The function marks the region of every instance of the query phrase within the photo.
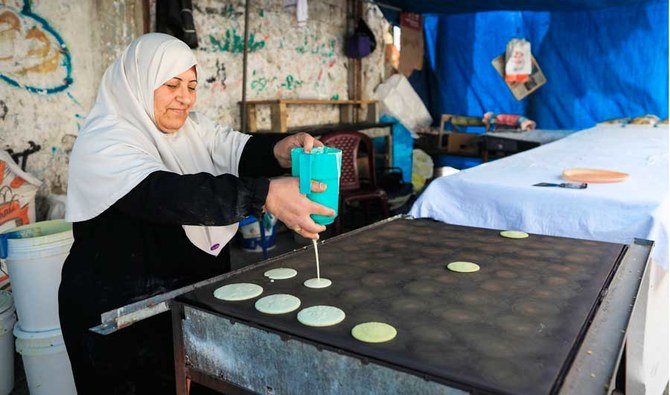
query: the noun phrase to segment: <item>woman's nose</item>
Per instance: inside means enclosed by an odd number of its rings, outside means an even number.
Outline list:
[[[190,105],[192,101],[192,97],[188,87],[179,88],[176,98],[179,102],[185,105]]]

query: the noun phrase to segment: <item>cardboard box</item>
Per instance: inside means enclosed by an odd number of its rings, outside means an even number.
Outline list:
[[[447,139],[447,152],[451,154],[480,157],[480,150],[479,143],[483,137],[480,134],[453,132],[446,133]]]

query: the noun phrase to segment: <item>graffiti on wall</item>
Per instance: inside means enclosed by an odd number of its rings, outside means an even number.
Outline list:
[[[244,51],[244,37],[236,29],[226,29],[225,33],[223,37],[210,34],[208,36],[210,47],[204,47],[203,50],[215,52],[228,52],[236,54],[242,54]],[[257,39],[255,33],[251,32],[248,39],[247,44],[248,52],[255,52],[264,48],[266,44],[265,39]]]
[[[295,51],[300,54],[308,54],[317,55],[321,57],[327,58],[331,58],[335,57],[336,39],[331,39],[326,42],[319,39],[317,35],[313,34],[305,35],[302,43],[301,43],[295,47]]]
[[[270,77],[264,76],[255,70],[253,70],[250,85],[251,90],[257,94],[259,94],[268,91],[276,91],[280,96],[285,91],[294,91],[301,87],[305,82],[291,74],[286,75],[283,79],[280,79],[276,76]]]
[[[62,91],[72,84],[72,78],[71,57],[68,49],[60,35],[52,28],[46,20],[31,11],[31,0],[25,0],[21,9],[0,4],[0,80],[11,85],[36,93],[49,94]]]
[[[227,77],[225,64],[221,63],[217,58],[216,63],[216,74],[206,79],[206,83],[210,85],[210,91],[214,92],[217,91],[224,91],[226,88],[226,79]]]

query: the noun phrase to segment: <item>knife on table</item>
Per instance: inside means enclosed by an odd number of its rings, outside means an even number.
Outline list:
[[[556,187],[574,189],[583,189],[587,188],[588,184],[586,183],[549,183],[541,182],[543,183],[538,183],[533,185],[533,186],[542,187]]]

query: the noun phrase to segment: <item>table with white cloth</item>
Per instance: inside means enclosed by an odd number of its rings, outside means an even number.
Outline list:
[[[668,186],[668,126],[634,125],[603,125],[584,130],[540,147],[434,180],[416,201],[409,214],[416,218],[427,217],[452,224],[506,230],[520,230],[530,233],[629,244],[636,238],[646,239],[655,241],[648,289],[639,297],[649,297],[646,314],[631,321],[633,326],[638,325],[640,336],[637,342],[644,346],[644,353],[626,354],[637,362],[632,367],[639,370],[628,387],[634,393],[660,394],[668,381],[668,309],[667,298],[668,244],[670,196]],[[589,184],[587,189],[572,189],[553,187],[537,187],[532,185],[540,182],[561,183],[562,171],[568,168],[592,168],[619,171],[631,175],[625,182],[610,184]],[[636,342],[636,337],[632,336],[627,343]]]

